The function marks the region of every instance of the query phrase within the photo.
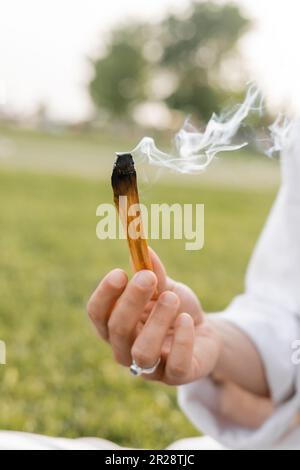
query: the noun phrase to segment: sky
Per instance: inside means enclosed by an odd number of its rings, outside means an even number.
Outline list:
[[[182,9],[188,0],[110,0],[106,2],[99,0],[0,0],[0,110],[12,110],[25,115],[34,111],[40,103],[46,103],[53,118],[58,119],[76,121],[88,117],[93,110],[85,87],[91,72],[88,58],[95,55],[103,40],[105,33],[115,24],[126,19],[137,18],[156,20],[168,12]],[[300,36],[300,3],[296,0],[234,0],[255,22],[253,30],[241,42],[240,47],[245,60],[249,81],[256,81],[264,92],[271,106],[284,111],[288,109],[295,114],[300,114],[300,56],[299,52]]]

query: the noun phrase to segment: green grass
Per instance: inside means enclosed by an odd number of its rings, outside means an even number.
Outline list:
[[[98,241],[95,236],[96,220],[95,212],[98,204],[111,201],[111,192],[108,181],[99,182],[74,176],[64,176],[33,173],[28,167],[26,172],[4,169],[0,170],[0,251],[1,255],[0,282],[0,337],[7,345],[7,366],[0,366],[0,429],[18,430],[65,437],[97,436],[113,440],[124,446],[162,448],[174,440],[197,434],[197,432],[178,409],[174,389],[133,379],[128,373],[113,362],[109,348],[95,337],[86,317],[85,306],[90,293],[104,274],[113,267],[120,266],[128,269],[127,248],[125,241]],[[179,192],[177,184],[165,186],[160,182],[144,193],[142,202],[205,202],[206,222],[206,246],[201,252],[185,252],[183,241],[153,241],[152,245],[162,257],[171,275],[190,285],[197,293],[207,311],[216,311],[225,307],[231,299],[243,289],[243,278],[247,261],[272,201],[275,191],[268,189],[225,189],[201,184],[183,187]]]

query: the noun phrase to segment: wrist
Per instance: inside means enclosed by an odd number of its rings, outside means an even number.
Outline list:
[[[270,394],[265,368],[261,357],[259,353],[251,339],[231,322],[218,316],[210,315],[207,321],[219,345],[219,353],[211,374],[212,379],[217,383],[223,384],[229,382],[233,383],[245,390],[259,396],[267,398]]]

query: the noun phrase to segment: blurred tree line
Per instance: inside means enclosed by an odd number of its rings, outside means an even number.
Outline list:
[[[192,114],[203,120],[207,120],[213,112],[218,112],[233,94],[240,94],[242,79],[238,85],[232,81],[232,68],[241,80],[242,68],[237,46],[239,39],[248,30],[250,23],[235,4],[218,4],[213,1],[193,1],[185,13],[180,16],[172,14],[157,24],[133,24],[120,26],[112,31],[104,52],[93,63],[94,74],[90,84],[91,97],[97,109],[107,112],[111,118],[128,120],[137,105],[146,102],[164,103],[170,109]]]

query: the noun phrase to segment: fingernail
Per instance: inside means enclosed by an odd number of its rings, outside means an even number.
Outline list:
[[[121,270],[120,269],[116,269],[109,275],[108,279],[111,285],[116,288],[120,288],[124,286],[126,284],[127,280],[125,273]]]
[[[183,314],[181,314],[179,319],[180,325],[180,326],[185,327],[189,327],[191,324],[191,316],[189,314],[185,313]]]
[[[169,306],[173,306],[177,304],[178,304],[178,298],[176,294],[172,292],[168,291],[163,293],[160,298],[160,302],[165,305]]]
[[[151,271],[141,271],[137,273],[134,278],[134,282],[138,285],[142,287],[147,288],[153,287],[156,281],[155,276]]]

